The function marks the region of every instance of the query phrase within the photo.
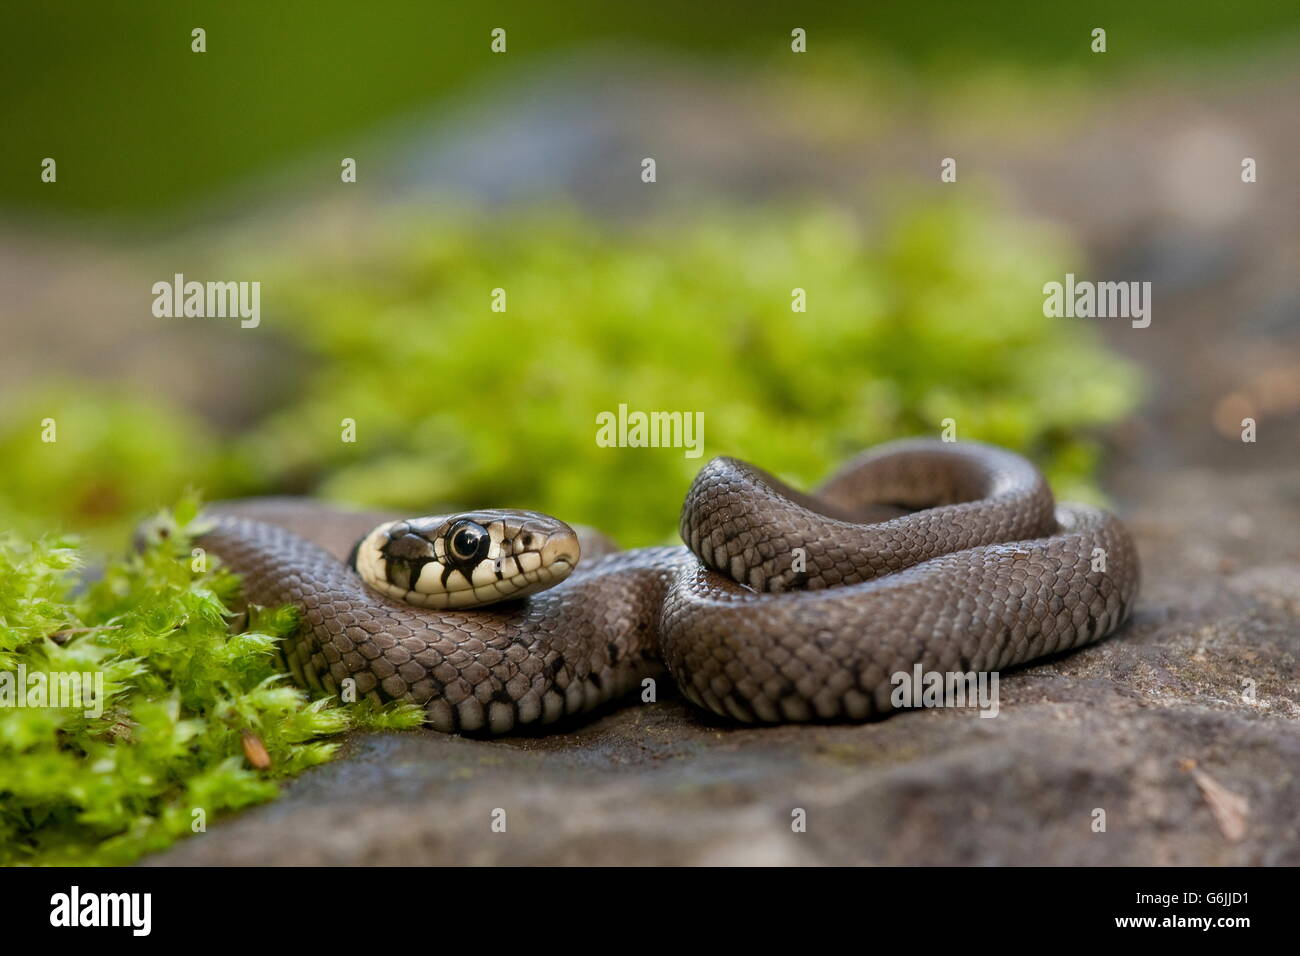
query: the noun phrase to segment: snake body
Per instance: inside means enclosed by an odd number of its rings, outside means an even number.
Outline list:
[[[296,604],[303,624],[285,644],[286,658],[298,681],[335,692],[351,677],[358,695],[418,702],[435,730],[500,734],[586,712],[625,695],[666,668],[688,701],[717,714],[750,723],[873,718],[891,712],[892,676],[920,665],[925,672],[995,671],[1080,646],[1113,633],[1127,618],[1139,588],[1138,560],[1128,532],[1112,514],[1081,505],[1057,505],[1041,473],[1016,454],[987,445],[916,440],[880,446],[847,464],[813,495],[801,494],[755,466],[730,458],[716,458],[697,474],[683,506],[680,528],[686,546],[613,551],[589,535],[576,571],[558,585],[520,600],[464,610],[419,607],[370,588],[347,563],[348,553],[388,514],[346,511],[301,499],[256,499],[213,507],[203,544],[243,576],[246,599],[260,605]]]

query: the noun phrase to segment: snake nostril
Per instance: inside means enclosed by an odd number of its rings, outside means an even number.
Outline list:
[[[521,539],[522,544],[524,548],[531,548],[533,540],[533,536],[526,532]]]

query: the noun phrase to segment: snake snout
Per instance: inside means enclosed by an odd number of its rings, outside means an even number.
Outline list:
[[[547,539],[541,550],[543,567],[553,567],[558,572],[563,570],[563,576],[567,576],[580,560],[581,554],[579,539],[574,530],[564,524],[562,529],[552,533]]]

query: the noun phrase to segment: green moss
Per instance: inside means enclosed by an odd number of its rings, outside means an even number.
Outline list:
[[[0,709],[0,864],[122,864],[167,845],[226,812],[273,798],[283,777],[330,759],[337,745],[328,739],[350,728],[415,726],[421,717],[417,709],[331,706],[327,700],[311,701],[282,677],[274,649],[297,623],[292,608],[253,614],[249,628],[229,629],[238,580],[220,567],[196,571],[191,552],[195,505],[187,501],[161,525],[166,533],[155,537],[141,553],[107,564],[98,580],[78,593],[74,589],[84,557],[73,541],[56,537],[27,542],[12,534],[0,538],[0,680],[26,674],[102,675],[102,706],[17,706],[13,696]],[[245,741],[264,746],[270,766],[255,768],[245,754]],[[57,703],[26,697],[26,703]]]
[[[747,209],[719,206],[612,227],[567,211],[392,213],[348,234],[295,232],[291,250],[255,246],[220,274],[264,276],[264,320],[255,335],[278,338],[287,353],[285,400],[236,436],[211,434],[183,410],[86,386],[51,388],[16,404],[0,426],[0,523],[32,533],[67,528],[115,545],[140,514],[173,500],[190,483],[209,496],[289,491],[422,513],[474,506],[524,506],[604,528],[626,546],[673,540],[681,501],[691,478],[709,456],[728,453],[756,462],[801,486],[818,481],[847,456],[890,437],[938,433],[943,419],[955,419],[958,438],[987,440],[1024,452],[1044,467],[1061,496],[1096,498],[1097,432],[1130,411],[1139,392],[1135,370],[1099,345],[1095,325],[1042,316],[1042,284],[1078,266],[1078,256],[1055,234],[1012,218],[982,202],[900,198],[889,216],[868,218],[828,205]],[[681,449],[612,449],[596,445],[596,416],[625,403],[633,409],[704,413],[704,458],[686,458]],[[42,443],[40,422],[50,416],[58,421],[58,443]],[[806,290],[807,312],[791,312],[791,290]],[[505,289],[507,312],[492,312],[492,289]],[[340,441],[343,419],[356,421],[356,443]]]
[[[799,485],[814,483],[850,454],[892,437],[938,433],[944,418],[956,420],[958,438],[990,440],[1033,456],[1063,492],[1091,496],[1098,428],[1124,416],[1138,395],[1135,371],[1099,346],[1093,327],[1042,315],[1042,282],[1065,273],[1075,257],[1060,239],[975,202],[900,202],[895,216],[870,228],[848,212],[823,206],[745,211],[723,207],[635,227],[609,228],[561,211],[504,219],[419,215],[356,234],[347,246],[300,247],[272,280],[282,304],[271,325],[306,354],[306,373],[293,401],[236,446],[245,464],[267,488],[309,482],[324,496],[417,511],[487,505],[533,508],[604,528],[627,546],[672,540],[686,486],[707,457],[728,453],[759,463]],[[632,409],[704,412],[704,459],[686,458],[680,449],[609,449],[596,445],[596,416],[624,403]],[[357,421],[357,443],[339,441],[340,421]],[[795,287],[807,291],[807,312],[790,310]],[[489,308],[496,287],[508,294],[504,315]]]

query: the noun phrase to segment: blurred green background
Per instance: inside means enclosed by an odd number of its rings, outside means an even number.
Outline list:
[[[793,26],[808,30],[812,52],[838,46],[891,62],[927,81],[958,86],[975,71],[1013,68],[1026,73],[1064,71],[1108,83],[1129,70],[1208,67],[1207,60],[1295,35],[1300,12],[1293,0],[1254,0],[1241,4],[1168,0],[1135,4],[1118,0],[1065,4],[989,0],[985,2],[875,3],[615,4],[590,0],[551,4],[520,2],[475,3],[314,0],[183,2],[117,2],[11,5],[5,10],[6,54],[0,64],[6,141],[0,198],[7,206],[166,216],[170,208],[292,156],[430,103],[448,105],[477,82],[521,80],[536,66],[593,48],[664,50],[719,66],[734,61],[747,65],[785,55]],[[65,157],[66,177],[58,190],[45,190],[31,173],[34,154]],[[1103,71],[1088,48],[1089,31],[1098,25],[1108,30],[1110,41]],[[510,43],[507,57],[488,53],[488,34],[494,27],[506,27]],[[191,55],[189,33],[197,25],[208,30],[208,53]]]
[[[579,89],[629,81],[689,107],[676,75],[720,83],[736,103],[752,93],[759,127],[798,156],[810,137],[830,157],[864,127],[904,137],[914,110],[1032,138],[1034,123],[1086,111],[1126,84],[1182,75],[1226,76],[1294,50],[1300,15],[1295,2],[1098,4],[964,3],[713,7],[708,5],[331,3],[53,3],[4,12],[0,262],[10,288],[2,312],[12,371],[0,386],[0,524],[31,532],[68,528],[119,544],[129,523],[193,485],[209,497],[289,491],[414,510],[486,505],[530,507],[606,528],[628,546],[672,539],[682,492],[700,463],[673,449],[597,448],[594,416],[617,407],[705,412],[705,457],[734,453],[805,485],[863,446],[895,436],[937,432],[941,419],[956,418],[960,435],[1023,449],[1046,467],[1061,494],[1091,497],[1106,428],[1132,412],[1142,391],[1138,372],[1107,350],[1093,327],[1043,320],[1041,285],[1082,262],[1068,228],[1032,219],[981,181],[940,192],[936,157],[907,175],[864,171],[849,190],[802,169],[732,185],[759,156],[731,155],[706,177],[666,161],[653,188],[639,182],[638,115],[604,140],[606,181],[555,159],[568,134],[610,120],[546,99],[570,70]],[[262,325],[151,318],[149,288],[172,275],[262,282]],[[462,149],[470,169],[488,160],[475,129],[534,123],[533,138],[485,147],[520,151],[527,186],[505,197],[462,174],[428,182],[412,171],[430,151]],[[339,156],[361,156],[358,184],[339,184]],[[809,54],[789,54],[790,29],[808,30]],[[508,55],[488,52],[491,28],[508,29]],[[42,157],[58,158],[58,183],[39,182]],[[1089,52],[1092,27],[1108,29],[1105,57]],[[190,29],[206,28],[208,53],[190,53]],[[808,312],[790,312],[792,288],[808,290]],[[339,441],[341,419],[357,420],[357,443]],[[48,329],[33,301],[60,303]],[[490,311],[490,291],[509,295],[506,315]],[[41,442],[43,419],[58,421],[58,442]],[[710,124],[683,137],[726,139]]]

